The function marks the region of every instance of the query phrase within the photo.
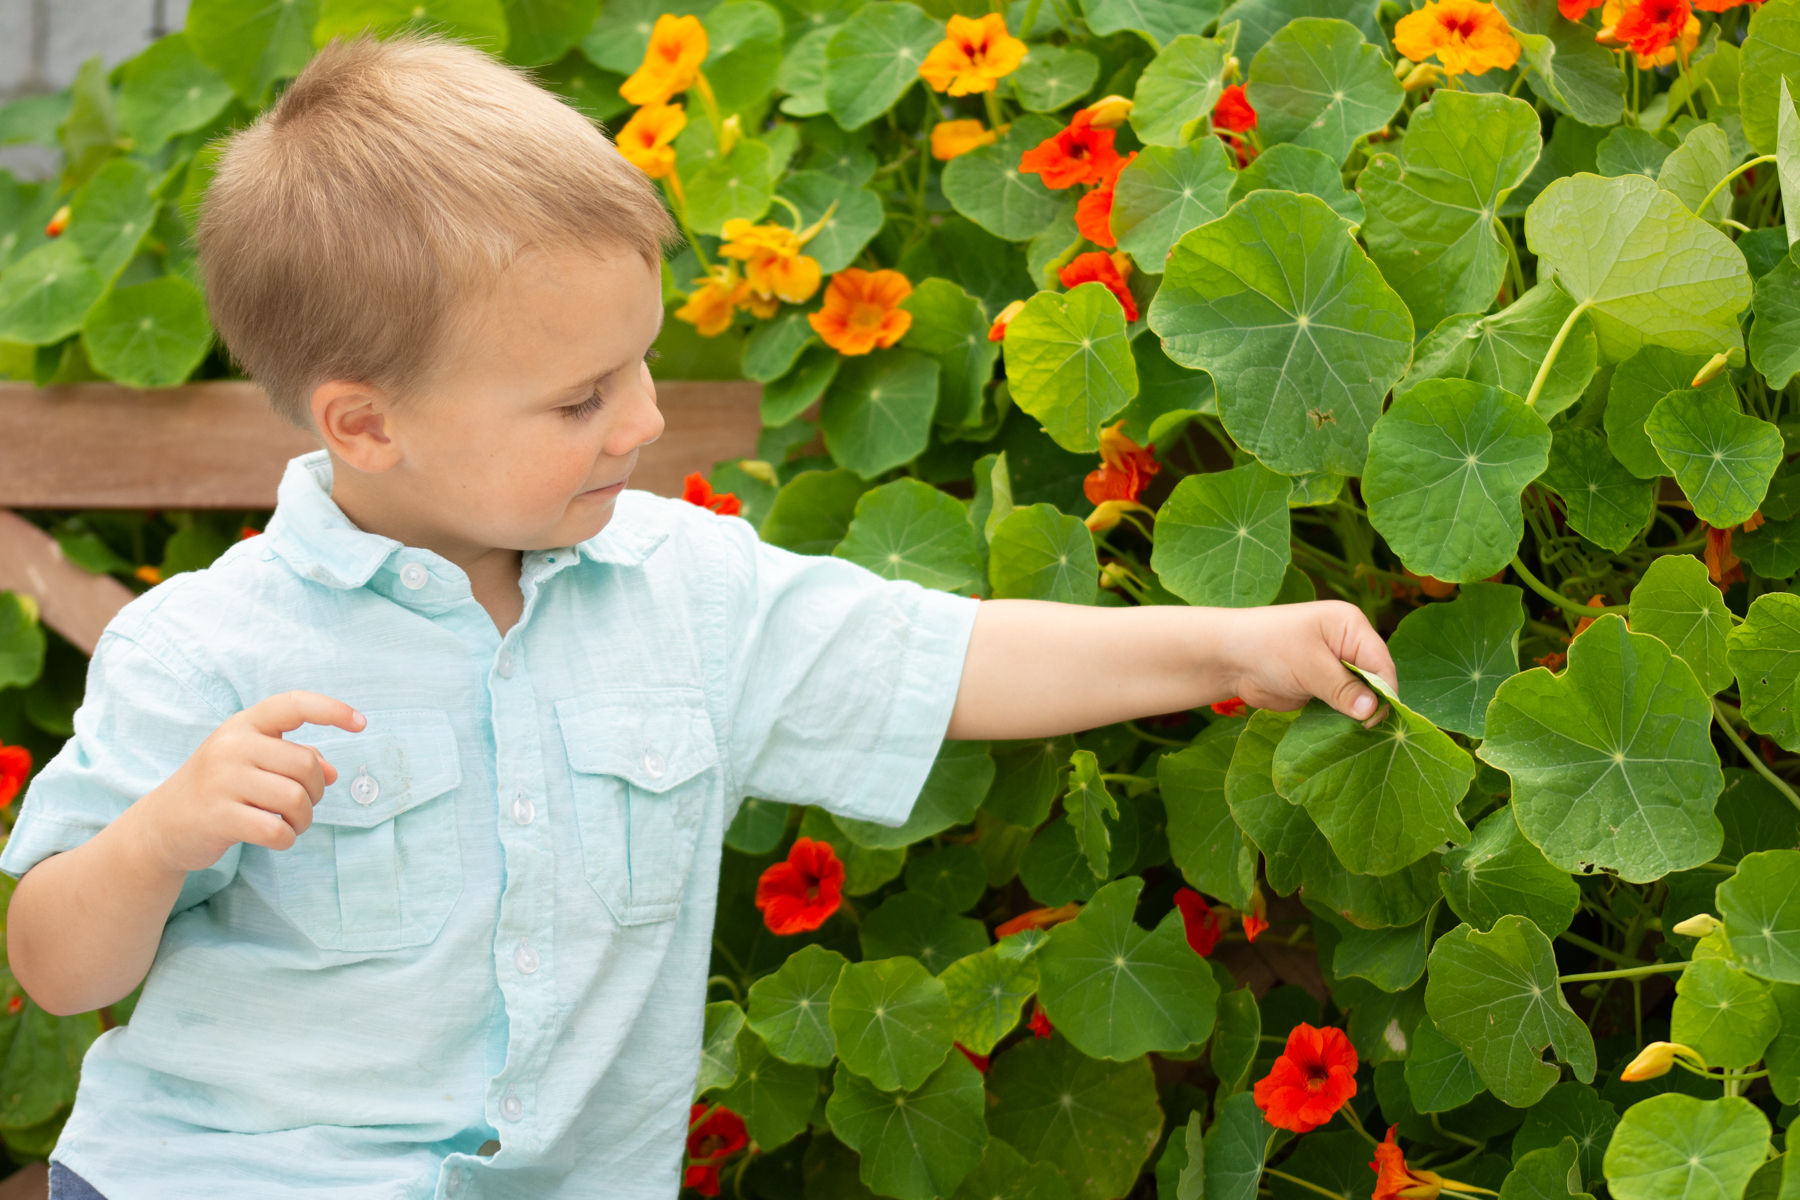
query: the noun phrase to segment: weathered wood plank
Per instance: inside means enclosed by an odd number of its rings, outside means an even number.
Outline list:
[[[55,540],[16,514],[0,510],[0,589],[33,596],[39,605],[41,621],[90,655],[106,625],[133,596],[132,591],[110,576],[94,576],[65,560]]]
[[[315,438],[277,419],[254,384],[215,381],[147,393],[110,384],[80,384],[39,389],[24,383],[0,383],[0,508],[271,508],[285,461],[318,446]],[[668,424],[663,437],[642,450],[632,487],[678,496],[685,473],[709,470],[715,461],[753,455],[760,426],[757,383],[660,381],[657,393]]]

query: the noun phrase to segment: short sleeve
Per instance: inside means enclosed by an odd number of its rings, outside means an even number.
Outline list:
[[[85,698],[74,718],[74,734],[32,782],[0,859],[0,871],[19,878],[42,860],[81,845],[122,814],[132,803],[171,776],[226,716],[137,641],[109,632],[102,640],[89,666]],[[173,911],[179,912],[210,897],[234,878],[241,849],[235,846],[211,868],[190,873]]]
[[[731,692],[729,749],[740,794],[819,806],[839,815],[897,826],[907,818],[940,749],[956,698],[978,601],[886,579],[841,558],[799,555],[765,544],[742,522],[722,522],[730,542],[727,602]]]

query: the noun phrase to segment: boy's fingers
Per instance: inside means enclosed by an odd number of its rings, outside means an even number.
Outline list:
[[[273,739],[257,739],[252,750],[253,765],[268,773],[294,781],[304,787],[314,805],[318,802],[327,783],[325,769],[328,765],[316,748],[309,745]]]
[[[243,716],[254,730],[267,736],[278,737],[305,724],[334,726],[350,732],[360,732],[366,725],[366,718],[351,706],[335,699],[309,691],[292,691],[271,696],[245,710]]]
[[[277,818],[287,825],[295,836],[305,831],[311,824],[314,799],[303,785],[285,776],[264,772],[246,789],[243,799],[251,806]]]

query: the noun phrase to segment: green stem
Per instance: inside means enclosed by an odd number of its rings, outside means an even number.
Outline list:
[[[1526,405],[1533,408],[1548,378],[1550,372],[1562,347],[1578,319],[1591,305],[1592,301],[1584,300],[1577,304],[1565,320],[1553,340],[1525,398]]]
[[[1622,966],[1631,966],[1640,965],[1638,960],[1628,958],[1620,953],[1570,931],[1565,931],[1557,937],[1576,946]]]
[[[1166,738],[1148,733],[1135,723],[1126,720],[1125,725],[1128,730],[1141,740],[1157,745],[1162,745],[1174,747],[1187,747],[1190,743],[1182,740]]]
[[[1526,568],[1519,557],[1515,556],[1511,565],[1525,583],[1542,597],[1555,603],[1568,611],[1589,617],[1593,617],[1610,613],[1624,614],[1629,612],[1629,605],[1590,606],[1579,604],[1555,591],[1540,580]]]
[[[1716,184],[1703,200],[1696,211],[1697,215],[1708,211],[1713,201],[1724,188],[1740,175],[1762,164],[1776,162],[1777,155],[1769,154],[1753,159],[1741,165],[1730,172]]]
[[[1515,300],[1522,296],[1525,289],[1522,267],[1517,252],[1515,243],[1510,231],[1500,217],[1496,216],[1490,219],[1504,242],[1508,258],[1508,270],[1513,282]]]
[[[715,985],[723,985],[730,990],[733,1000],[741,1002],[742,994],[737,982],[729,977],[721,975],[714,975],[707,980],[708,989]]]
[[[1360,1135],[1372,1145],[1380,1145],[1379,1141],[1367,1132],[1357,1115],[1347,1102],[1339,1111],[1351,1128]]]
[[[1754,753],[1734,729],[1715,700],[1714,711],[1715,720],[1727,737],[1754,769],[1782,793],[1796,808],[1800,810],[1800,797],[1787,783],[1780,779],[1758,754]]]
[[[672,172],[661,181],[666,193],[669,197],[679,225],[704,272],[710,274],[712,269],[698,238],[688,223],[684,198],[677,172]]]
[[[1430,1119],[1434,1130],[1442,1136],[1456,1142],[1478,1149],[1484,1147],[1485,1143],[1445,1129],[1441,1124],[1437,1113],[1432,1113]]]
[[[1664,963],[1648,964],[1641,967],[1610,971],[1570,974],[1558,976],[1558,984],[1619,979],[1631,979],[1659,973],[1683,971],[1690,964],[1684,961],[1675,963]]]
[[[1103,782],[1152,787],[1159,785],[1157,779],[1127,774],[1101,773],[1100,778]]]
[[[1341,1194],[1324,1188],[1300,1178],[1271,1167],[1264,1167],[1264,1173],[1291,1183],[1331,1200],[1348,1200]]]

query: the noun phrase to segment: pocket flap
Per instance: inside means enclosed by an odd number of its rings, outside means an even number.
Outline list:
[[[455,735],[446,714],[438,710],[411,709],[367,712],[368,724],[362,733],[348,733],[329,727],[306,726],[287,735],[287,740],[314,746],[338,770],[337,782],[327,787],[313,811],[313,822],[336,826],[373,827],[459,786],[461,774]]]
[[[679,688],[608,692],[557,702],[556,709],[570,767],[579,773],[618,776],[640,790],[659,794],[691,779],[718,762],[717,744],[703,696],[697,689]]]

